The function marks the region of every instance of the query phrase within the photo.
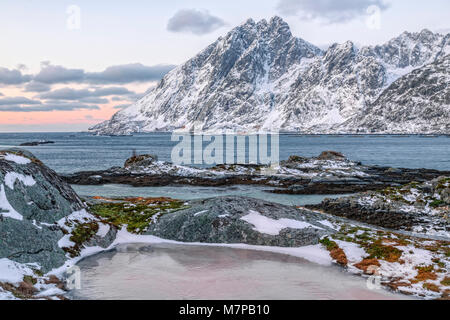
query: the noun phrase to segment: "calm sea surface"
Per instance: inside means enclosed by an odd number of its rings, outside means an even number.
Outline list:
[[[135,150],[139,153],[157,154],[160,160],[170,161],[172,149],[178,142],[171,142],[171,134],[165,133],[140,134],[128,137],[115,137],[93,136],[86,133],[0,133],[0,148],[17,146],[21,143],[42,140],[50,140],[56,142],[55,144],[24,148],[32,152],[45,163],[59,173],[69,173],[78,171],[103,169],[115,166],[122,166],[124,162]],[[342,152],[350,159],[373,165],[414,168],[426,168],[444,170],[450,170],[450,137],[444,136],[434,137],[412,136],[309,136],[289,134],[280,136],[280,160],[286,160],[290,155],[315,156],[326,150],[332,150]]]

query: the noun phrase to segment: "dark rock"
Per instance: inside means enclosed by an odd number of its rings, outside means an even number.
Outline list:
[[[424,182],[450,173],[425,169],[393,169],[375,166],[368,166],[345,159],[343,155],[332,151],[322,153],[321,157],[328,160],[320,160],[316,158],[306,158],[295,156],[290,157],[288,161],[280,161],[280,169],[274,169],[270,167],[261,165],[219,165],[208,169],[204,169],[176,166],[170,163],[155,161],[153,156],[140,156],[129,159],[125,168],[115,167],[102,171],[80,172],[63,176],[69,184],[89,185],[110,184],[126,184],[138,187],[151,186],[184,185],[208,186],[247,185],[264,185],[277,188],[269,192],[284,194],[344,194],[383,189],[384,187],[402,185],[413,181]]]
[[[345,158],[345,156],[341,153],[334,151],[325,151],[321,153],[317,159],[322,160],[344,160]]]
[[[287,247],[296,247],[317,244],[322,236],[331,234],[335,231],[319,223],[324,219],[321,215],[308,211],[255,199],[240,197],[220,197],[211,199],[193,201],[189,202],[190,208],[163,216],[158,224],[151,226],[147,233],[161,238],[184,242],[221,243],[240,243],[252,245]],[[308,223],[317,228],[292,229],[288,228],[281,230],[278,235],[270,235],[254,230],[255,226],[243,220],[251,211],[256,212],[269,219],[290,219]]]
[[[37,263],[42,267],[42,271],[46,272],[54,268],[60,267],[67,259],[65,251],[59,247],[58,242],[65,234],[57,222],[66,217],[85,208],[82,201],[68,184],[64,181],[52,170],[47,167],[29,152],[15,148],[0,151],[0,258],[6,258],[21,263]]]
[[[28,142],[20,144],[20,146],[36,146],[49,144],[53,144],[56,142],[52,141],[35,141],[33,142]]]
[[[124,168],[140,167],[144,167],[149,165],[153,163],[158,160],[156,155],[138,155],[130,158],[125,161]]]
[[[337,199],[326,199],[320,204],[307,206],[307,208],[318,210],[341,217],[395,230],[403,230],[443,237],[450,237],[448,230],[450,210],[448,204],[450,192],[450,178],[446,177],[441,177],[430,182],[420,183],[415,182],[399,187],[391,187],[383,190],[361,193],[350,196]]]

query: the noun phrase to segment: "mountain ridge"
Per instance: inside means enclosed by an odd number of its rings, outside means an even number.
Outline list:
[[[231,132],[292,131],[306,133],[389,133],[392,126],[382,126],[378,129],[371,124],[367,112],[381,109],[382,105],[374,107],[376,101],[395,109],[393,100],[379,100],[380,96],[398,80],[412,74],[413,71],[442,60],[450,51],[450,34],[445,35],[437,34],[425,29],[417,33],[406,32],[382,45],[357,48],[351,40],[341,44],[334,44],[325,51],[302,39],[293,36],[287,23],[277,16],[269,20],[256,21],[250,19],[219,38],[196,56],[171,71],[143,98],[131,106],[115,114],[112,119],[93,127],[89,131],[100,134],[127,134],[135,132],[168,131],[181,130],[190,131],[194,129],[206,132]],[[417,133],[450,133],[448,129],[450,102],[447,86],[438,86],[443,96],[441,110],[433,117],[431,126],[426,124],[423,112],[417,113]],[[412,100],[407,104],[396,102],[401,114],[418,108]],[[404,127],[399,116],[399,123],[392,132],[398,133]],[[410,133],[411,126],[409,121],[404,131]],[[444,75],[450,71],[444,62]],[[383,118],[377,117],[377,123],[382,124]],[[388,120],[395,123],[395,119]]]

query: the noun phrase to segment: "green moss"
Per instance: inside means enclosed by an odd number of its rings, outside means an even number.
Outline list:
[[[435,189],[438,191],[438,190],[442,190],[449,187],[450,183],[450,178],[445,178],[440,181],[439,182],[436,187]]]
[[[98,231],[99,227],[97,222],[89,222],[91,223],[80,224],[76,226],[72,232],[72,236],[70,238],[71,241],[79,245],[81,245],[90,240]]]
[[[399,250],[399,249],[392,246],[388,246],[382,245],[380,240],[377,241],[371,244],[366,247],[366,252],[370,255],[369,259],[375,258],[388,261],[389,262],[393,262],[398,261],[401,256],[403,252],[403,251]]]
[[[363,234],[357,235],[356,236],[357,239],[364,240],[370,240],[372,239],[370,235],[368,234],[370,233],[364,232]]]
[[[152,201],[148,199],[139,200],[130,202],[102,203],[91,206],[91,212],[119,228],[127,224],[127,231],[138,234],[145,232],[148,226],[165,214],[187,208],[183,202],[172,200]]]
[[[429,273],[434,271],[434,267],[433,265],[429,265],[427,266],[417,266],[415,269],[419,271],[421,273]]]
[[[434,200],[434,201],[430,203],[430,206],[434,208],[441,207],[439,206],[445,205],[445,202],[441,200]]]
[[[445,277],[441,282],[442,285],[446,286],[450,286],[450,277]]]
[[[328,251],[331,251],[335,249],[339,248],[339,247],[336,242],[335,242],[331,240],[327,237],[326,237],[321,240],[320,241],[321,244],[325,246]]]
[[[70,240],[76,244],[72,247],[68,248],[63,248],[63,250],[69,254],[72,258],[78,256],[79,256],[81,250],[84,244],[90,240],[91,238],[95,236],[98,231],[99,227],[98,223],[93,221],[88,223],[80,224],[76,225],[71,234]]]
[[[37,279],[31,276],[27,275],[26,274],[23,278],[23,281],[29,284],[33,285],[37,284]]]
[[[33,269],[33,273],[39,277],[42,277],[44,274],[44,272],[38,269]]]

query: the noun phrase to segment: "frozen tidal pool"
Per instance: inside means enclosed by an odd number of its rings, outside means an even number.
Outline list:
[[[272,300],[285,299],[289,300],[352,299],[407,299],[408,297],[391,293],[383,289],[372,290],[367,287],[366,279],[348,273],[336,266],[332,267],[323,266],[309,262],[303,259],[276,253],[221,247],[173,245],[165,244],[152,245],[144,244],[120,245],[116,250],[99,254],[85,259],[78,264],[81,270],[81,289],[72,291],[73,299],[129,300],[179,300],[184,299],[227,300],[231,299]]]

